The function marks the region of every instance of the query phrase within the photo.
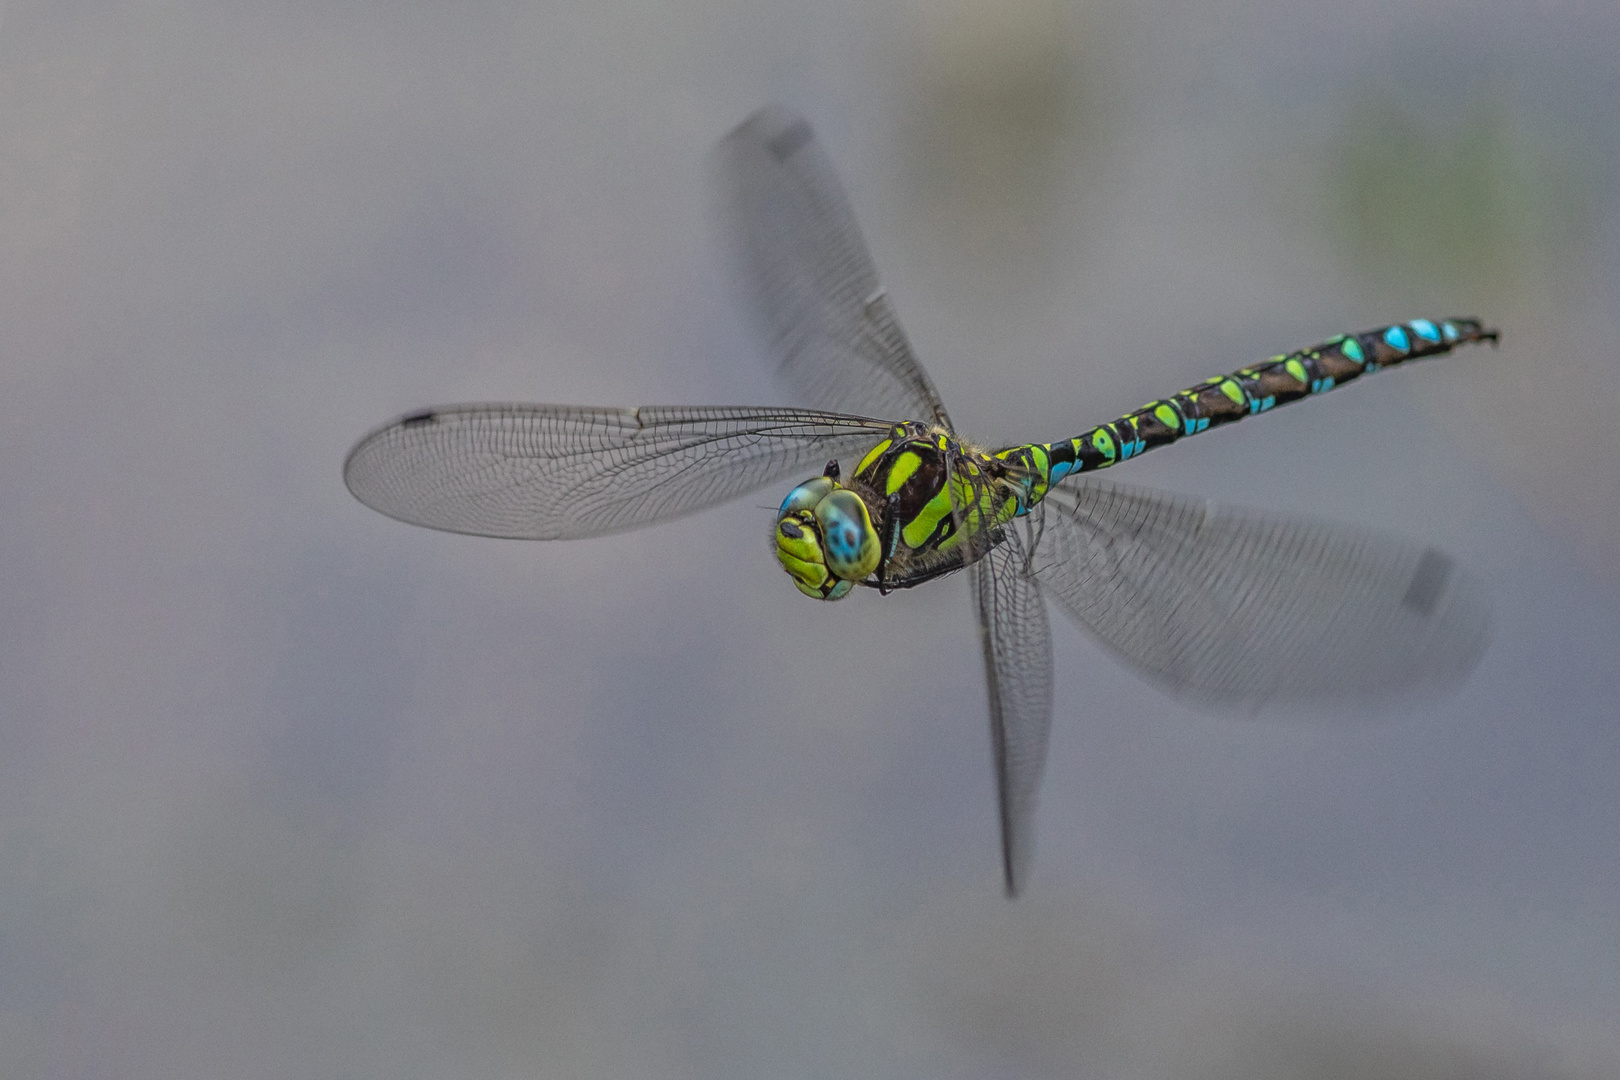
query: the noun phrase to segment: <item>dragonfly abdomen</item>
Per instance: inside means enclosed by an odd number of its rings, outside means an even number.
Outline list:
[[[1051,487],[1069,474],[1106,468],[1150,450],[1305,397],[1322,394],[1369,373],[1410,360],[1442,355],[1463,344],[1497,340],[1497,333],[1470,319],[1433,320],[1419,319],[1353,335],[1341,335],[1319,345],[1297,351],[1208,380],[1068,440],[1010,448],[996,453],[996,457],[1029,472],[1031,506]]]

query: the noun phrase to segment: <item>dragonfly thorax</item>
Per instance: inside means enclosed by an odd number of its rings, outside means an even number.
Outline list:
[[[847,486],[841,483],[838,462],[831,462],[824,474],[794,488],[782,505],[774,531],[778,558],[801,591],[821,599],[840,600],[859,582],[884,590],[906,588],[962,567],[999,541],[999,527],[1023,507],[1008,479],[1009,463],[960,443],[941,430],[916,422],[897,424],[890,435],[864,454]]]

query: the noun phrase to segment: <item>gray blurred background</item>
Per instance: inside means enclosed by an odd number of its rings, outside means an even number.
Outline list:
[[[4,1077],[1216,1078],[1597,1078],[1620,1074],[1620,118],[1620,8],[1604,3],[949,0],[943,3],[455,3],[12,0],[0,16],[0,1069]],[[1133,463],[1120,478],[1247,504],[1332,516],[1439,543],[1494,581],[1497,636],[1474,677],[1451,699],[1333,726],[1202,716],[1142,683],[1059,619],[1056,723],[1028,897],[1001,900],[982,678],[964,582],[819,606],[796,594],[768,553],[776,491],[645,533],[549,546],[435,534],[382,519],[346,494],[338,468],[354,439],[404,409],[443,402],[758,403],[783,400],[733,303],[706,216],[705,154],[730,127],[770,100],[808,114],[840,168],[906,325],[966,435],[987,442],[1063,437],[1207,376],[1336,334],[1418,316],[1478,315],[1503,329],[1505,344],[1416,366]]]

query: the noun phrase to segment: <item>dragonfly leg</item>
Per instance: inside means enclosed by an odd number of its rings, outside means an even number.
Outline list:
[[[897,492],[888,497],[884,521],[887,538],[884,544],[877,573],[880,595],[887,595],[890,590],[888,584],[888,567],[891,559],[897,550],[901,534],[900,496]]]

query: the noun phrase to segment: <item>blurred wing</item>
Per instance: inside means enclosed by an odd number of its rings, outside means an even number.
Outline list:
[[[935,389],[913,354],[882,287],[847,198],[830,161],[805,120],[786,110],[768,107],[752,116],[722,141],[716,153],[715,181],[726,235],[748,298],[761,322],[781,372],[804,401],[817,407],[851,413],[930,421],[951,428]]]
[[[1006,892],[1016,897],[1025,879],[1032,854],[1036,796],[1044,765],[1050,728],[1052,699],[1052,659],[1050,633],[1041,592],[1027,561],[1028,546],[1016,527],[1004,529],[1005,540],[970,566],[986,668]]]
[[[352,449],[344,466],[344,481],[360,502],[399,520],[447,531],[497,537],[535,539],[579,538],[627,530],[710,507],[775,481],[821,471],[828,459],[863,452],[891,430],[885,422],[810,410],[738,407],[648,407],[627,409],[515,404],[450,406],[409,415],[366,436]]]
[[[1040,580],[1078,622],[1145,675],[1175,692],[1210,702],[1250,706],[1364,703],[1441,689],[1459,682],[1474,668],[1490,639],[1489,601],[1483,583],[1438,549],[1344,525],[1221,506],[1190,498],[1096,481],[1048,493],[1039,550],[1034,560]]]

